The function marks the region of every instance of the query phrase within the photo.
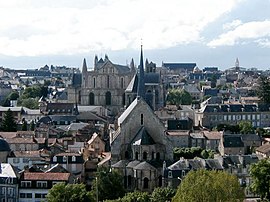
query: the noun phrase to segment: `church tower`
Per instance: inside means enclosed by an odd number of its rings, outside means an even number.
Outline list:
[[[140,63],[139,68],[138,83],[137,93],[137,97],[141,97],[141,98],[145,99],[145,88],[144,73],[144,68],[143,55],[142,44],[141,46],[141,50]]]

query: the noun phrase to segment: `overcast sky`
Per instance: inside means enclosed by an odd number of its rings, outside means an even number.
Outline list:
[[[38,68],[45,65],[65,65],[71,67],[81,67],[83,58],[87,60],[88,67],[92,67],[95,54],[102,58],[107,53],[112,63],[124,64],[129,63],[132,57],[138,65],[141,40],[144,48],[144,57],[160,66],[162,62],[196,62],[199,69],[208,66],[216,66],[222,69],[226,69],[233,66],[238,56],[240,65],[247,68],[256,67],[260,69],[270,69],[270,0],[140,0],[0,0],[0,66],[19,69],[32,68]]]

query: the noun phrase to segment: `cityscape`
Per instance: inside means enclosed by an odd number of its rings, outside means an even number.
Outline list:
[[[74,201],[139,202],[163,202],[254,201],[270,201],[270,84],[269,53],[270,20],[267,13],[270,2],[240,0],[218,1],[210,0],[204,3],[195,1],[173,0],[169,4],[159,0],[146,2],[129,0],[124,1],[104,0],[97,2],[83,0],[66,2],[13,0],[9,2],[0,2],[0,28],[0,202]]]

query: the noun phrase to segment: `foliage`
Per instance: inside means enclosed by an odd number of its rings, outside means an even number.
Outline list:
[[[19,97],[19,93],[17,91],[13,91],[8,95],[8,99],[11,100],[17,100]]]
[[[10,107],[4,114],[4,115],[1,125],[1,131],[8,132],[16,132],[17,130],[17,125],[13,116],[13,114],[11,110],[10,111]]]
[[[176,192],[176,190],[168,187],[163,188],[157,187],[159,188],[155,188],[153,192],[152,191],[151,200],[153,202],[162,202],[171,201],[171,200],[174,196]]]
[[[34,131],[35,127],[35,124],[33,120],[30,122],[30,126],[28,127],[30,127],[30,131]]]
[[[190,94],[186,91],[182,89],[170,89],[167,96],[167,103],[173,105],[190,105],[192,102],[192,98]]]
[[[255,90],[257,90],[257,94],[260,99],[266,103],[270,103],[270,79],[264,76],[260,76],[260,78],[258,80],[258,88]]]
[[[249,121],[242,121],[237,125],[239,125],[240,133],[245,134],[254,133],[254,129],[251,122]]]
[[[125,195],[121,200],[121,202],[149,202],[150,200],[150,196],[147,192],[133,191],[135,192],[130,192]]]
[[[27,131],[27,122],[24,118],[22,121],[22,131]]]
[[[178,188],[177,192],[172,201],[173,202],[200,202],[219,201],[228,202],[239,201],[243,201],[244,197],[245,197],[243,189],[241,188],[238,180],[236,176],[223,171],[217,171],[199,170],[197,171],[190,171],[187,175],[183,180]]]
[[[229,131],[233,133],[240,133],[240,128],[238,124],[236,125],[222,124],[218,124],[215,128],[215,130],[220,131]]]
[[[261,199],[265,199],[270,200],[270,174],[269,176],[270,170],[270,164],[269,160],[265,159],[263,159],[258,162],[254,164],[252,164],[250,170],[250,174],[252,178],[251,190],[261,196]]]
[[[101,201],[108,199],[110,200],[119,198],[124,196],[125,192],[122,175],[120,174],[115,170],[110,171],[109,168],[101,167],[97,171],[96,175],[96,179],[94,181],[92,189],[92,193],[96,198],[97,189],[98,187],[98,199]]]
[[[37,109],[39,108],[38,99],[36,98],[30,98],[22,99],[20,98],[18,102],[18,105],[29,108],[30,109]]]
[[[214,154],[214,151],[210,150],[205,150],[200,147],[182,148],[175,147],[173,152],[174,154],[174,158],[176,159],[180,159],[178,158],[182,157],[186,159],[192,159],[196,157],[205,158],[203,159],[209,158],[213,158]]]
[[[21,99],[34,98],[39,98],[43,96],[43,97],[47,97],[48,91],[48,86],[38,84],[36,85],[30,86],[25,88],[22,94]]]
[[[67,202],[65,201],[74,202],[81,202],[94,201],[94,197],[93,199],[88,191],[87,193],[87,191],[84,184],[67,184],[67,185],[64,183],[57,183],[50,189],[47,195],[47,198],[48,202]]]

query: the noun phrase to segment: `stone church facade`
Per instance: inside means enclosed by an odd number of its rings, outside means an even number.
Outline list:
[[[136,73],[133,60],[129,66],[120,65],[112,63],[106,55],[104,59],[100,58],[99,61],[96,55],[94,65],[94,70],[88,71],[85,59],[83,63],[82,74],[82,80],[81,89],[78,93],[79,104],[84,105],[97,105],[104,106],[111,111],[112,115],[114,115],[118,113],[120,109],[124,107],[125,103],[125,90],[130,82],[132,78]]]

